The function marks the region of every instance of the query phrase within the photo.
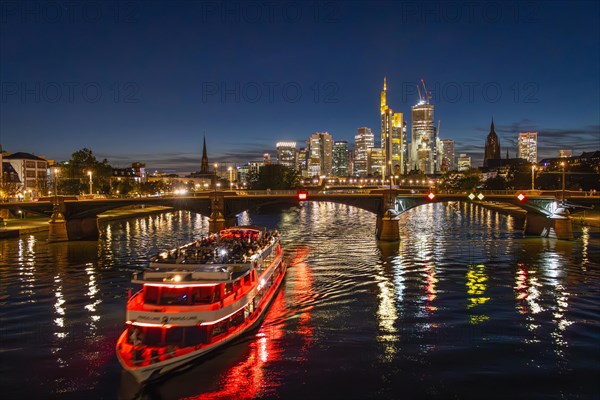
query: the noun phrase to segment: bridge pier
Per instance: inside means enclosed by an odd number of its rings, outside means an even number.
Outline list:
[[[376,236],[378,240],[383,241],[392,242],[400,240],[399,227],[399,219],[398,214],[394,209],[389,209],[381,216],[377,215],[376,230]]]
[[[224,196],[216,192],[210,196],[211,205],[210,206],[211,210],[209,220],[209,232],[214,233],[218,232],[226,227],[227,223],[224,213]]]
[[[66,229],[69,240],[94,240],[99,238],[98,220],[96,216],[82,218],[70,219],[66,220]]]
[[[68,241],[67,224],[63,214],[64,210],[64,200],[61,198],[55,197],[53,204],[53,212],[49,221],[48,242],[55,242]]]
[[[66,221],[63,216],[60,212],[55,210],[52,215],[49,221],[48,242],[55,242],[68,241],[69,239],[67,231],[67,225]]]
[[[559,207],[550,218],[553,222],[553,229],[550,230],[549,236],[557,239],[564,240],[572,240],[574,239],[572,223],[569,212],[567,208]]]
[[[568,210],[560,208],[550,217],[528,213],[527,212],[525,226],[525,235],[529,235],[547,237],[562,240],[573,240],[574,237],[572,223]]]

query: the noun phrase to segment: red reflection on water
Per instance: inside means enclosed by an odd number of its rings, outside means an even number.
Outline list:
[[[256,335],[256,339],[249,344],[249,353],[248,357],[225,372],[220,379],[220,390],[204,393],[197,396],[189,397],[187,399],[250,399],[264,393],[266,388],[275,386],[276,382],[270,381],[271,377],[265,374],[265,365],[269,362],[277,361],[280,357],[282,351],[279,341],[283,335],[283,325],[276,322],[283,318],[285,311],[284,292],[282,289],[277,295],[261,327]]]
[[[292,299],[292,304],[303,304],[314,299],[316,295],[313,288],[314,281],[312,270],[306,261],[306,258],[310,250],[306,247],[301,247],[294,250],[290,263],[293,272],[294,282],[294,289]],[[313,339],[313,328],[310,323],[311,317],[311,312],[314,307],[312,304],[307,304],[298,318],[298,324],[296,331],[303,339],[303,343],[300,351],[302,355],[301,361],[305,361],[305,357],[308,350],[311,347]]]
[[[526,300],[529,294],[528,274],[527,271],[522,263],[519,263],[516,278],[515,292],[515,296],[517,300],[517,308],[520,314],[528,314],[528,309],[527,305]]]
[[[218,390],[197,395],[186,399],[250,399],[264,396],[275,390],[279,383],[276,374],[269,374],[267,370],[268,365],[280,359],[283,349],[281,345],[281,341],[284,335],[297,335],[301,337],[303,342],[300,348],[301,356],[298,361],[304,361],[306,353],[312,342],[313,330],[309,323],[313,306],[309,305],[302,308],[302,313],[296,318],[289,321],[298,321],[295,329],[285,325],[291,325],[286,319],[290,314],[289,305],[306,304],[307,294],[313,293],[313,279],[311,269],[304,260],[308,253],[308,249],[299,249],[293,252],[288,269],[286,287],[278,293],[261,327],[253,340],[249,345],[249,354],[245,359],[229,369],[221,376]]]
[[[426,265],[424,269],[426,273],[426,279],[425,277],[426,283],[425,289],[426,295],[426,302],[425,307],[428,312],[433,312],[437,310],[436,306],[432,305],[433,301],[437,298],[436,284],[438,280],[435,275],[435,267],[431,265]]]

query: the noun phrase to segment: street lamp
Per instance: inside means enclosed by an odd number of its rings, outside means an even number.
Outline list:
[[[87,173],[89,177],[89,194],[92,195],[93,193],[92,187],[93,188],[92,172],[90,169]]]
[[[57,182],[59,169],[55,167],[53,170],[53,185],[54,199],[56,203],[58,193],[57,188]]]
[[[531,170],[531,190],[534,191],[534,186],[535,172],[536,166],[534,165],[532,165]]]
[[[562,202],[564,202],[565,196],[565,161],[561,162],[562,170]]]

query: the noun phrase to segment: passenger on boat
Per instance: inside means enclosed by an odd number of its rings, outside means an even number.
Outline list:
[[[130,341],[134,346],[138,346],[142,344],[143,340],[143,335],[140,330],[140,329],[136,327],[130,336]]]

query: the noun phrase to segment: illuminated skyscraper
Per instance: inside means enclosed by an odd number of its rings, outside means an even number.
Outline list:
[[[385,166],[385,158],[382,149],[378,147],[368,148],[367,155],[367,174],[374,176],[378,175],[383,177],[383,174]]]
[[[537,163],[537,132],[527,132],[523,133],[519,133],[518,144],[518,158],[524,159],[531,163]]]
[[[454,170],[455,166],[455,155],[454,150],[455,144],[454,140],[448,139],[441,139],[442,147],[442,153],[443,155],[440,170],[443,172],[450,171]]]
[[[333,146],[333,158],[332,175],[340,177],[344,177],[349,175],[348,170],[349,154],[347,141],[334,141]]]
[[[277,152],[277,158],[278,164],[284,165],[290,168],[297,169],[297,161],[296,142],[278,142],[276,146]]]
[[[355,138],[354,163],[354,175],[363,176],[367,175],[367,153],[368,149],[374,147],[374,135],[370,128],[362,127],[358,129]]]
[[[432,174],[436,172],[436,165],[435,158],[437,154],[437,144],[436,131],[434,123],[434,106],[430,104],[425,100],[421,100],[418,104],[412,107],[412,137],[410,147],[410,165],[411,169],[419,170],[426,174]]]
[[[484,164],[483,162],[484,167],[488,167],[489,160],[497,160],[501,158],[499,139],[494,129],[493,117],[492,119],[489,133],[486,140],[484,158]]]
[[[382,153],[384,157],[384,166],[385,171],[384,176],[397,175],[404,173],[405,135],[405,126],[402,113],[393,113],[392,109],[387,104],[387,85],[386,78],[384,78],[384,85],[380,96],[381,126],[381,143]]]
[[[330,176],[332,171],[333,157],[333,140],[331,135],[326,132],[317,132],[309,138],[307,145],[307,165],[309,173],[309,176]]]

